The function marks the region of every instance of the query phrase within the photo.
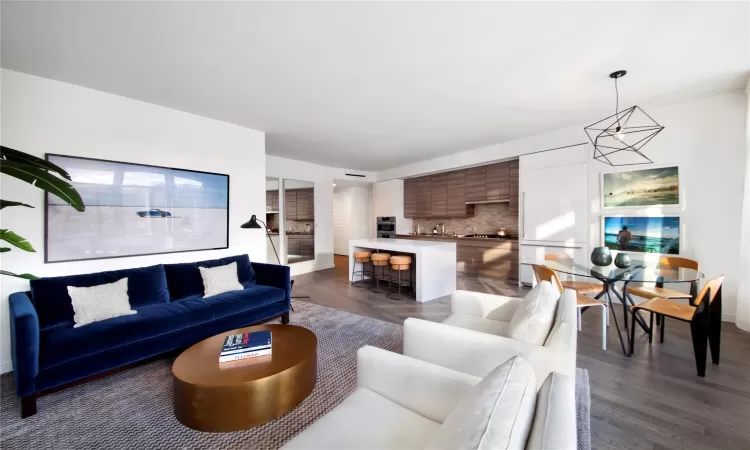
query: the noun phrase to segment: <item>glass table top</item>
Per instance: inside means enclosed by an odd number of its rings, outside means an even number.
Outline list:
[[[630,267],[623,269],[618,268],[613,264],[606,266],[585,265],[577,263],[571,259],[563,260],[547,260],[535,263],[546,267],[554,271],[575,276],[593,278],[604,281],[619,281],[653,283],[659,282],[668,283],[680,283],[697,281],[705,277],[702,272],[691,269],[674,267],[662,264],[657,261],[631,259]]]

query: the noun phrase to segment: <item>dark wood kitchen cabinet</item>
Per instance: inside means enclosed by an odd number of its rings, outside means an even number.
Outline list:
[[[404,218],[417,218],[417,179],[415,178],[404,180]]]
[[[431,214],[432,210],[432,191],[431,193],[432,185],[432,176],[427,176],[425,177],[421,177],[417,179],[417,213],[416,217],[423,218],[428,218],[433,216]]]
[[[284,194],[285,204],[285,220],[314,220],[314,191],[311,187],[310,189],[287,189]]]
[[[284,204],[285,202],[284,211],[284,216],[285,220],[297,220],[297,190],[292,189],[288,189],[284,191]]]
[[[431,180],[431,204],[430,217],[435,217],[439,218],[443,217],[448,218],[448,180],[447,173],[443,173],[430,176]]]
[[[279,212],[279,190],[274,190],[272,191],[266,191],[266,212]]]
[[[509,186],[509,212],[514,213],[519,213],[519,160],[514,160],[509,162],[509,171],[510,175]]]
[[[508,162],[502,162],[486,166],[486,185],[485,201],[499,201],[509,199],[510,166]]]
[[[447,218],[462,218],[474,216],[474,206],[466,203],[466,170],[460,170],[445,173],[447,188]]]
[[[477,202],[486,200],[486,166],[472,168],[466,169],[466,202]]]

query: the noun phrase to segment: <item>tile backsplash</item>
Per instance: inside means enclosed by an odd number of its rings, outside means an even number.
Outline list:
[[[296,231],[298,232],[305,231],[305,225],[309,224],[311,228],[311,231],[314,231],[314,220],[301,221],[293,220],[287,220],[285,223],[285,231]],[[267,224],[270,229],[277,230],[279,229],[279,213],[267,213],[266,216],[267,220]]]
[[[419,224],[421,233],[430,233],[437,223],[445,223],[446,233],[469,234],[494,234],[501,228],[505,228],[510,235],[516,237],[518,236],[518,214],[515,212],[509,212],[509,203],[493,203],[489,204],[476,204],[474,207],[474,216],[466,218],[442,218],[414,219],[414,225]]]

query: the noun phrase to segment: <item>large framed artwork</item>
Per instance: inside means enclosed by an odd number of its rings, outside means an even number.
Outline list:
[[[602,174],[602,194],[603,208],[658,206],[675,206],[680,204],[679,173],[677,166],[610,173]]]
[[[632,252],[667,254],[675,255],[680,253],[681,229],[679,216],[644,217],[638,216],[604,216],[602,220],[603,226],[604,245],[613,250]]]
[[[53,195],[45,194],[45,262],[49,263],[229,248],[229,175],[189,170],[61,155],[47,154],[47,159],[66,170],[71,176],[73,185],[80,194],[86,207],[85,212],[78,212]]]

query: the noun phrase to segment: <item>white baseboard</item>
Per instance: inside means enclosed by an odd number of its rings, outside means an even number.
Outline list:
[[[722,321],[724,322],[728,322],[735,323],[736,321],[736,316],[733,314],[726,313],[722,313]]]
[[[9,373],[7,372],[12,372],[13,368],[12,361],[2,361],[4,362],[0,362],[0,374]]]

